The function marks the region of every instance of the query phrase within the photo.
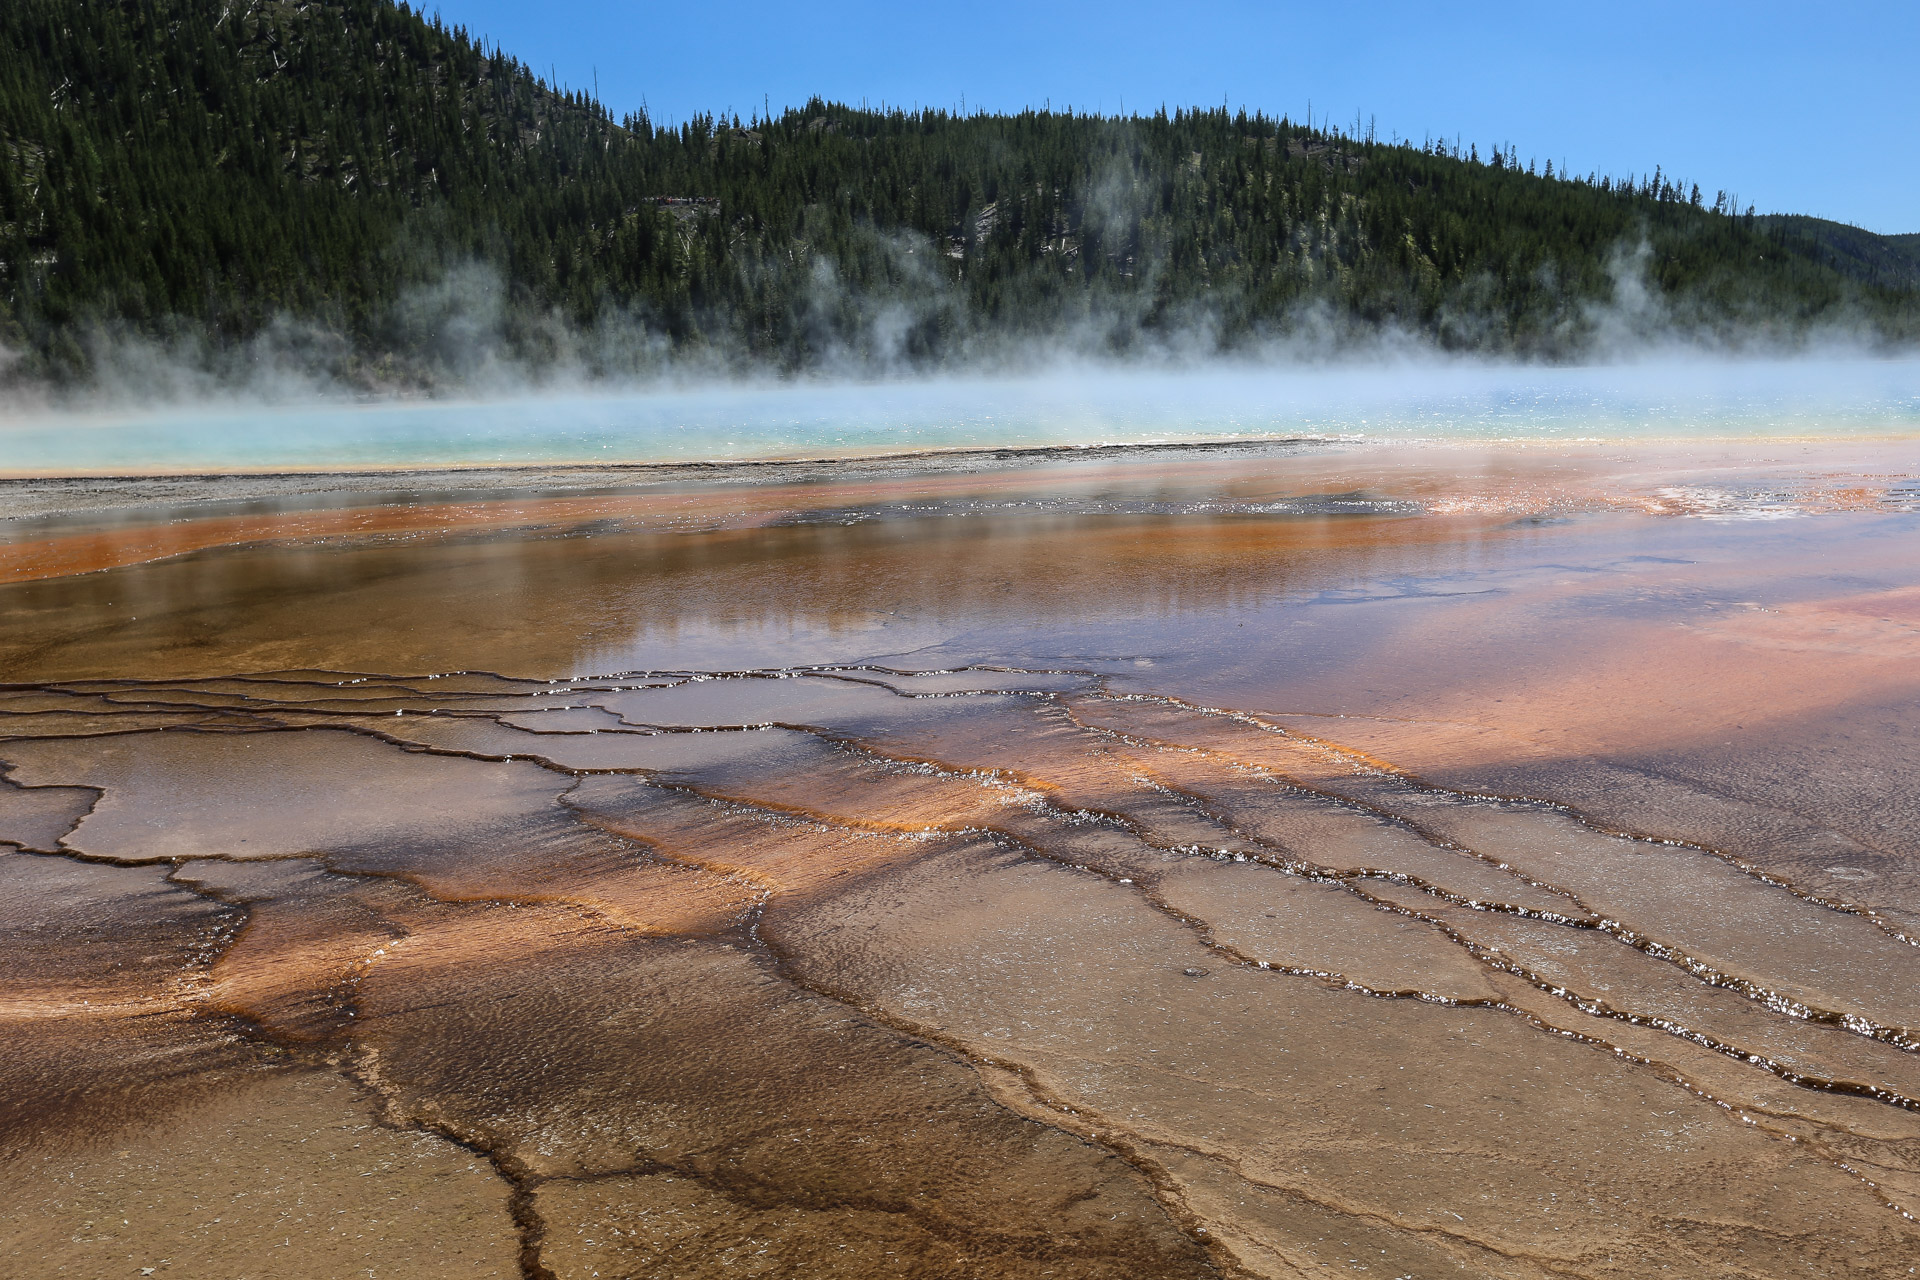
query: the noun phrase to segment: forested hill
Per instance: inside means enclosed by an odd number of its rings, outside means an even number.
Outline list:
[[[1920,338],[1920,251],[1909,237],[1879,237],[1811,219],[1764,219],[1660,174],[1627,182],[1540,171],[1493,147],[1394,144],[1218,109],[1116,119],[1047,111],[1005,115],[862,111],[818,101],[770,120],[699,119],[668,129],[637,117],[618,122],[586,93],[555,91],[514,58],[385,0],[6,0],[0,14],[0,337],[17,379],[81,377],[107,341],[141,334],[208,362],[294,347],[362,385],[454,379],[476,359],[571,360],[610,373],[678,355],[782,368],[927,366],[1060,344],[1117,355],[1184,344],[1231,349],[1293,335],[1335,342],[1389,325],[1448,347],[1564,358],[1653,323],[1709,333],[1790,336],[1838,323],[1902,344]]]

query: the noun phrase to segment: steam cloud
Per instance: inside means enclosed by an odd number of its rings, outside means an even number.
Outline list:
[[[481,261],[454,261],[401,294],[377,328],[373,355],[320,322],[282,315],[245,342],[224,345],[188,328],[163,341],[114,324],[89,326],[80,336],[92,373],[78,386],[35,385],[18,379],[19,355],[0,346],[0,413],[214,402],[281,404],[384,396],[490,398],[541,391],[634,390],[740,380],[876,381],[953,374],[1034,376],[1055,369],[1193,370],[1214,365],[1269,368],[1486,359],[1460,353],[1500,351],[1496,323],[1470,280],[1445,306],[1437,329],[1445,343],[1394,325],[1368,325],[1319,302],[1298,306],[1254,338],[1225,347],[1219,337],[1224,298],[1151,318],[1157,257],[1140,262],[1137,286],[1122,294],[1089,292],[1045,335],[999,333],[967,314],[967,302],[940,266],[941,245],[913,233],[875,231],[867,248],[884,263],[885,287],[863,289],[844,282],[823,256],[803,274],[804,367],[781,369],[751,355],[717,323],[678,345],[643,312],[607,307],[589,327],[515,303],[498,271]],[[1868,324],[1842,318],[1808,331],[1742,309],[1671,300],[1650,282],[1651,248],[1642,242],[1617,246],[1608,263],[1612,296],[1601,304],[1568,299],[1552,344],[1596,365],[1687,358],[1749,358],[1877,352],[1884,347]],[[1087,227],[1120,232],[1135,215],[1134,174],[1118,167],[1094,185]],[[938,333],[937,351],[918,339]]]
[[[107,326],[86,333],[94,374],[83,386],[0,388],[0,473],[730,458],[1273,436],[1551,438],[1681,435],[1920,434],[1920,361],[1888,357],[1867,327],[1835,323],[1813,332],[1680,311],[1649,281],[1650,249],[1624,244],[1610,259],[1611,299],[1603,305],[1569,303],[1563,322],[1585,357],[1580,365],[1550,365],[1448,353],[1425,336],[1389,326],[1364,327],[1320,304],[1299,308],[1261,339],[1224,350],[1212,310],[1146,323],[1150,287],[1087,304],[1039,341],[966,324],[965,302],[938,258],[944,246],[907,233],[874,233],[888,287],[866,291],[843,282],[823,257],[807,265],[803,318],[813,359],[803,372],[775,369],[722,341],[675,343],[643,313],[608,311],[589,327],[515,305],[500,274],[481,262],[453,262],[402,295],[381,324],[386,356],[371,358],[327,326],[284,316],[244,343],[221,347],[190,331],[165,342]],[[1451,343],[1473,351],[1488,320],[1467,291],[1442,322]],[[1131,217],[1130,176],[1116,171],[1090,214],[1096,229]],[[929,357],[925,334],[942,334],[938,360]]]

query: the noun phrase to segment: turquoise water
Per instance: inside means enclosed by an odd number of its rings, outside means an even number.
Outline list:
[[[81,413],[0,413],[0,472],[55,474],[689,461],[874,454],[945,449],[1308,437],[1395,440],[1528,441],[1920,436],[1920,360],[1837,359],[1766,362],[1679,362],[1584,368],[1412,364],[1296,370],[1224,368],[1175,374],[1092,370],[1018,379],[964,378],[870,384],[773,383],[653,390],[539,392],[479,402],[425,400],[284,405],[229,403]]]

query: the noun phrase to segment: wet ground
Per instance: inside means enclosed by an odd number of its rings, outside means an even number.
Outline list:
[[[288,496],[15,520],[0,545],[0,929],[10,974],[0,1004],[0,1272],[25,1276],[1906,1276],[1920,1247],[1920,451],[1889,445],[1482,453],[1304,449],[993,464],[881,475],[679,479],[567,492]]]

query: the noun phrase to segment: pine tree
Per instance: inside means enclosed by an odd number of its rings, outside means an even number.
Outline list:
[[[435,380],[446,360],[432,334],[403,322],[407,300],[473,263],[498,277],[504,301],[499,339],[510,354],[538,358],[557,314],[578,327],[627,316],[677,344],[792,369],[851,357],[932,365],[992,346],[1015,352],[1050,334],[1099,332],[1105,351],[1128,354],[1201,322],[1228,349],[1284,331],[1308,304],[1356,332],[1388,323],[1450,343],[1542,356],[1576,355],[1591,303],[1610,296],[1609,256],[1644,238],[1675,309],[1712,326],[1759,318],[1789,330],[1844,311],[1868,317],[1894,340],[1920,334],[1920,308],[1911,281],[1856,279],[1807,236],[1689,198],[1658,168],[1645,180],[1542,181],[1509,147],[1383,144],[1356,125],[1353,137],[1220,107],[1114,119],[1040,109],[1005,115],[861,110],[820,100],[743,125],[735,112],[661,128],[642,109],[617,125],[591,93],[553,88],[508,54],[383,0],[241,7],[215,0],[8,0],[0,15],[0,287],[0,342],[28,354],[17,373],[81,376],[87,326],[208,335],[217,353],[290,314],[338,330],[367,378]],[[907,316],[898,350],[881,351],[873,316]]]

